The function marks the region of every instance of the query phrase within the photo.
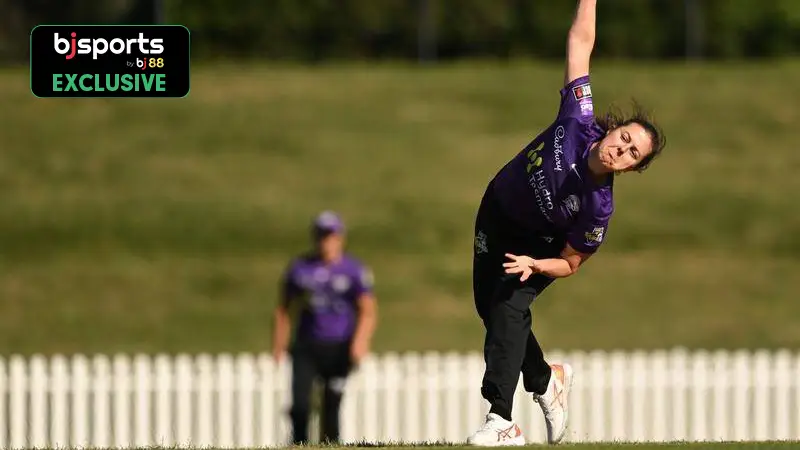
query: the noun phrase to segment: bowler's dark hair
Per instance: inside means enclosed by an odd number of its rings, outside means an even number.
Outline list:
[[[663,131],[654,121],[650,115],[636,100],[632,100],[632,112],[626,113],[616,106],[611,105],[605,114],[596,116],[596,123],[606,132],[613,130],[621,126],[628,125],[632,123],[636,123],[642,126],[650,136],[652,141],[652,152],[640,161],[633,169],[641,173],[648,168],[651,163],[663,150],[666,145],[666,137]]]

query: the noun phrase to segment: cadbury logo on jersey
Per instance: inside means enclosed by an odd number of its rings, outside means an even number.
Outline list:
[[[565,135],[565,129],[563,126],[559,125],[555,130],[553,145],[554,151],[553,153],[554,157],[554,170],[558,172],[562,172],[562,160],[561,156],[563,155],[562,140]]]
[[[586,98],[592,97],[591,88],[589,84],[582,84],[584,85],[577,86],[572,89],[573,94],[576,100],[580,100]]]

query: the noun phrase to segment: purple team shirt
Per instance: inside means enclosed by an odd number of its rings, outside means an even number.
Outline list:
[[[589,76],[583,76],[573,81],[560,90],[561,104],[555,121],[500,170],[494,179],[494,191],[498,201],[507,214],[522,226],[543,237],[550,236],[563,239],[579,252],[594,253],[603,242],[614,209],[612,193],[613,185],[613,174],[605,184],[598,184],[590,174],[587,163],[588,152],[592,143],[602,138],[604,132],[595,121]]]
[[[292,301],[301,300],[303,307],[297,332],[298,338],[318,341],[339,342],[347,340],[352,336],[355,328],[358,298],[363,294],[372,292],[373,278],[371,270],[363,265],[355,258],[346,255],[338,262],[328,266],[316,256],[303,256],[292,261],[285,274],[282,285],[282,299],[285,305]]]

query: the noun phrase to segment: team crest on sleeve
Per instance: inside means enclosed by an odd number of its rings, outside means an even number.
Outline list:
[[[583,99],[592,97],[591,87],[589,83],[581,85],[572,88],[573,95],[578,102]]]
[[[369,269],[363,268],[360,275],[361,283],[364,287],[370,288],[373,287],[375,282],[374,275],[373,271]]]
[[[580,209],[580,200],[577,196],[573,194],[568,196],[563,202],[567,209],[570,215],[577,213]]]
[[[590,116],[593,115],[594,111],[593,109],[593,105],[590,99],[586,98],[583,100],[579,101],[579,105],[580,109],[582,115],[586,116]]]
[[[587,244],[597,243],[598,244],[602,242],[604,235],[604,227],[594,227],[592,231],[585,233],[585,237]]]

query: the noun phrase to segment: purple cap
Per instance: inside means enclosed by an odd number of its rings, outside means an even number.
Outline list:
[[[314,219],[313,227],[316,232],[329,233],[343,233],[345,228],[342,220],[334,211],[323,211]]]

